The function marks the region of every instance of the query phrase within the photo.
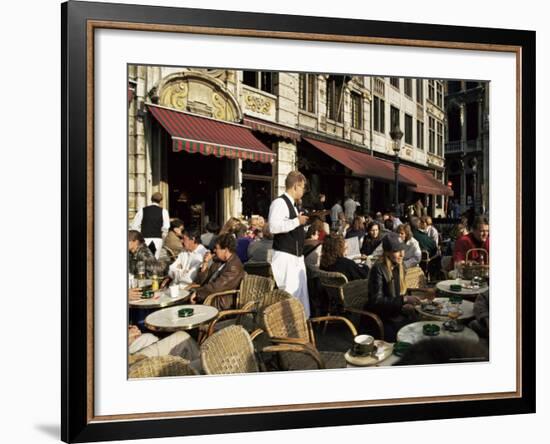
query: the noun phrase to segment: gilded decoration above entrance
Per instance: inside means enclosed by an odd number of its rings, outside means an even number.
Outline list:
[[[237,102],[224,83],[218,79],[210,76],[209,73],[195,72],[185,72],[174,74],[167,76],[160,82],[159,89],[159,104],[168,107],[178,110],[189,112],[221,120],[236,122],[242,120],[242,113]]]

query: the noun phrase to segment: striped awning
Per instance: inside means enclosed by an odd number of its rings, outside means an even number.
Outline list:
[[[272,163],[275,158],[275,154],[252,134],[251,130],[245,126],[175,110],[155,105],[147,104],[148,109],[151,114],[172,137],[173,151],[185,151],[189,153],[199,153],[205,155],[213,155],[217,157],[224,157],[268,163]]]
[[[243,119],[243,124],[247,126],[256,131],[276,136],[281,138],[288,139],[294,141],[298,141],[302,138],[299,132],[290,128],[271,122],[246,116]]]

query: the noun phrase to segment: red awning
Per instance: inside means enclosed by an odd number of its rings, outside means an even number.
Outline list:
[[[438,181],[429,171],[419,169],[404,165],[400,165],[400,173],[404,176],[411,182],[416,184],[410,187],[413,191],[420,193],[434,195],[440,195],[453,196],[453,192],[451,188]]]
[[[210,155],[270,163],[274,162],[275,154],[252,134],[250,129],[241,125],[204,117],[154,105],[148,104],[148,110],[172,137],[174,151],[186,151],[190,153],[199,153],[205,155]]]
[[[392,162],[376,158],[367,153],[363,153],[339,146],[309,138],[303,138],[312,145],[351,170],[357,175],[387,181],[392,181],[395,179],[394,166]],[[400,183],[411,185],[415,184],[407,179],[400,173],[399,178]]]
[[[249,117],[247,116],[243,118],[243,124],[251,128],[252,129],[260,132],[295,141],[298,141],[302,138],[299,132],[290,128],[271,122],[260,119]]]

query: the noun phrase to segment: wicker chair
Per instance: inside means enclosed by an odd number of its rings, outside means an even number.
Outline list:
[[[177,356],[167,355],[168,356],[150,357],[146,357],[136,360],[129,368],[129,378],[147,378],[173,376],[180,376],[197,375],[198,373],[189,365],[189,361]]]
[[[426,276],[423,270],[420,266],[416,266],[410,268],[406,270],[405,275],[405,282],[408,289],[415,289],[422,288],[426,287]]]
[[[376,314],[364,309],[368,301],[368,280],[357,280],[349,282],[347,278],[344,274],[337,272],[329,272],[321,270],[319,272],[320,283],[329,293],[329,308],[328,317],[337,307],[337,302],[342,303],[344,312],[352,313],[371,318],[375,323],[378,329],[380,339],[384,339],[384,329],[382,319]]]
[[[215,319],[214,318],[208,326],[206,332],[201,335],[200,342],[212,334],[215,330],[218,323],[223,320],[233,317],[237,323],[241,322],[241,317],[248,314],[254,315],[257,309],[257,305],[262,303],[260,301],[273,291],[275,284],[274,280],[264,277],[253,275],[245,274],[241,282],[239,290],[234,290],[212,294],[207,297],[204,302],[205,305],[215,305],[216,298],[227,295],[233,295],[235,299],[234,309],[220,311]]]
[[[303,370],[327,368],[342,368],[347,366],[344,357],[344,353],[336,352],[319,352],[316,347],[312,326],[312,322],[340,321],[345,323],[354,337],[358,333],[352,323],[347,318],[336,316],[325,316],[306,320],[303,304],[294,297],[269,306],[264,310],[263,320],[267,335],[274,344],[292,346],[292,350],[279,350],[280,366],[285,370]]]
[[[259,368],[254,353],[254,349],[251,338],[244,328],[236,325],[232,325],[222,329],[208,337],[201,346],[201,362],[203,370],[206,374],[226,374],[258,372]]]

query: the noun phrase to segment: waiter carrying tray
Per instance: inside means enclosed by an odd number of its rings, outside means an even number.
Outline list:
[[[271,265],[274,277],[278,287],[293,295],[303,304],[307,319],[309,318],[310,312],[305,263],[303,253],[303,248],[305,236],[304,225],[308,222],[308,217],[299,213],[295,203],[303,197],[306,181],[304,175],[298,171],[291,171],[285,181],[285,193],[271,203],[268,220],[270,231],[273,235],[273,252]]]

